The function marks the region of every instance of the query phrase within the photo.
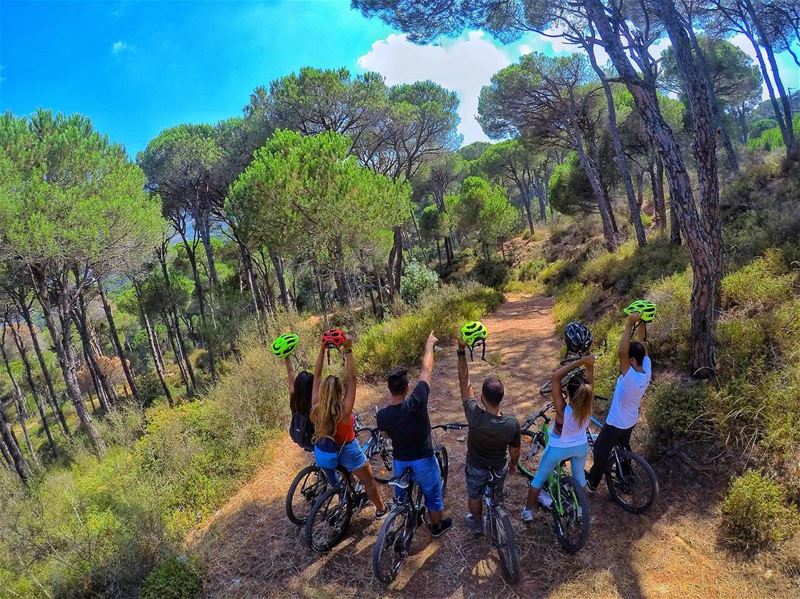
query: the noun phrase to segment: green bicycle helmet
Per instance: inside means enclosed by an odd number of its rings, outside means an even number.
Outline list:
[[[295,351],[299,344],[300,340],[299,336],[294,333],[286,333],[276,338],[273,342],[271,348],[273,355],[280,358],[287,358]]]
[[[653,320],[657,312],[656,305],[649,301],[642,299],[637,299],[622,311],[627,315],[634,313],[640,313],[642,322],[649,322]]]
[[[473,348],[477,342],[485,342],[488,336],[488,331],[482,323],[478,321],[473,321],[465,323],[461,328],[460,331],[462,341],[470,348]]]

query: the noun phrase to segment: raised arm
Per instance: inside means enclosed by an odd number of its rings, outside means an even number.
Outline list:
[[[420,380],[425,381],[430,386],[432,378],[432,373],[434,358],[434,348],[438,340],[431,331],[427,339],[422,359],[422,363],[420,375]]]
[[[589,355],[568,363],[553,372],[551,380],[551,392],[552,398],[556,412],[556,422],[560,424],[563,422],[564,411],[566,407],[566,403],[563,396],[561,380],[566,375],[581,366],[586,366],[586,372],[585,376],[588,383],[590,377],[593,385],[594,373],[593,368],[594,360],[594,356]]]
[[[647,338],[647,333],[646,322],[640,320],[637,330],[637,338],[642,344],[645,350],[646,355],[649,355],[649,344]]]
[[[294,389],[295,375],[292,362],[290,357],[288,357],[285,360],[284,359],[287,373],[287,383],[289,391],[290,396],[294,394]]]
[[[324,340],[321,344],[318,354],[314,369],[314,375],[312,385],[312,410],[318,405],[319,401],[323,365],[326,346]]]
[[[623,332],[618,350],[618,355],[620,372],[624,375],[630,367],[629,349],[631,340],[632,329],[635,324],[640,318],[640,314],[636,313],[632,313],[626,319]]]
[[[343,417],[349,417],[353,410],[356,396],[357,379],[355,359],[352,348],[353,342],[351,338],[347,337],[344,343],[344,355],[346,375],[346,381],[343,405]]]
[[[468,399],[474,398],[470,380],[468,366],[466,358],[466,346],[460,338],[458,344],[458,372],[462,402]]]

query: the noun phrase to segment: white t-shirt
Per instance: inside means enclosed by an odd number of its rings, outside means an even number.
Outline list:
[[[649,356],[645,356],[642,366],[644,372],[639,372],[632,367],[623,375],[619,375],[615,389],[606,423],[621,429],[627,429],[632,427],[637,423],[640,404],[644,394],[651,380],[652,372],[652,366]]]
[[[571,406],[567,405],[564,414],[564,420],[562,428],[561,435],[557,436],[551,431],[549,438],[548,444],[554,447],[565,448],[579,446],[587,443],[586,431],[591,415],[590,413],[583,422],[577,422],[573,414]]]

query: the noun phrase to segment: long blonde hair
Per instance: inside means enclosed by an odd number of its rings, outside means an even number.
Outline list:
[[[573,416],[578,423],[582,423],[591,415],[593,407],[593,400],[594,396],[593,387],[587,383],[583,383],[571,394],[569,404],[572,409]]]
[[[312,440],[315,443],[324,438],[328,437],[333,438],[335,433],[337,423],[343,418],[343,407],[344,387],[339,378],[333,375],[329,375],[321,382],[319,402],[311,411],[311,418],[315,426],[315,433]]]

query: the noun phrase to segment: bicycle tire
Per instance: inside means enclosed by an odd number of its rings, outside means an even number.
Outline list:
[[[394,477],[393,470],[393,464],[392,449],[388,446],[388,442],[384,442],[379,449],[372,454],[368,459],[373,475],[376,481],[382,484],[386,484]]]
[[[658,481],[656,473],[650,464],[640,455],[632,451],[617,449],[616,452],[620,462],[628,461],[643,471],[637,474],[618,472],[618,463],[613,454],[609,457],[609,461],[605,474],[606,483],[613,501],[626,511],[636,514],[642,513],[651,507],[658,494]],[[636,485],[638,480],[646,480],[643,496],[643,501],[634,503],[625,498],[624,493],[630,489],[632,485]]]
[[[446,495],[447,484],[449,468],[449,456],[445,446],[440,446],[437,451],[436,455],[440,470],[442,481],[442,497]]]
[[[312,507],[303,528],[303,537],[307,546],[321,553],[327,552],[342,540],[348,530],[353,511],[353,507],[348,497],[348,492],[337,487],[331,487],[317,498]],[[330,532],[323,537],[315,536],[315,529],[320,530],[317,524],[324,525],[333,524]],[[337,501],[335,506],[331,507],[333,501]]]
[[[528,479],[531,480],[534,478],[536,470],[533,463],[533,458],[540,453],[541,450],[531,457],[530,451],[520,451],[520,458],[517,464],[517,470]],[[532,431],[521,431],[521,436],[528,440],[531,444],[536,443],[536,437],[538,433],[530,432]]]
[[[509,583],[516,585],[520,579],[520,570],[518,553],[512,524],[509,516],[505,509],[500,506],[496,506],[493,511],[492,520],[492,540],[499,557],[502,568]]]
[[[291,522],[299,526],[303,526],[314,502],[327,485],[319,467],[317,464],[310,464],[299,471],[292,482],[287,493],[285,505],[287,516]],[[298,507],[293,506],[296,492],[300,486],[300,494],[303,498],[303,502],[298,504]],[[312,484],[307,485],[308,480],[312,475],[316,478]],[[306,509],[301,513],[300,506]]]
[[[393,509],[382,525],[377,537],[376,543],[373,547],[371,563],[374,576],[382,583],[387,585],[394,581],[408,553],[408,546],[410,542],[404,538],[409,526],[416,528],[413,523],[409,522],[409,518],[413,515],[409,505],[402,505]],[[390,568],[386,569],[381,559],[387,555],[391,555]],[[388,550],[392,554],[385,554]]]
[[[591,517],[588,500],[584,491],[574,480],[571,476],[562,475],[558,482],[560,489],[560,507],[554,503],[552,511],[554,520],[554,531],[559,542],[566,552],[572,554],[577,553],[586,543],[589,536],[591,521]],[[565,524],[578,523],[577,536],[568,534]]]

